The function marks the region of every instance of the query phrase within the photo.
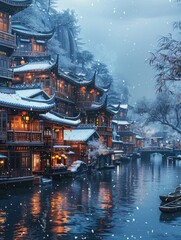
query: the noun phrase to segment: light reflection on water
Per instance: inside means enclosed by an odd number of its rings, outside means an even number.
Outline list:
[[[35,187],[28,190],[18,190],[11,192],[0,193],[0,240],[24,240],[59,239],[64,240],[83,239],[98,240],[96,239],[116,240],[125,239],[168,240],[181,239],[180,227],[181,225],[181,213],[177,213],[169,215],[161,214],[158,207],[160,206],[159,194],[167,193],[173,190],[180,182],[180,176],[181,164],[175,161],[161,160],[152,156],[152,158],[143,160],[137,160],[123,163],[112,170],[100,171],[91,176],[77,178],[76,180],[65,180],[54,182],[52,186]]]

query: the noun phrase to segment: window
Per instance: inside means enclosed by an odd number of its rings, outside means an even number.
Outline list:
[[[0,67],[3,68],[7,69],[9,67],[9,63],[8,58],[4,57],[1,57],[0,55]]]
[[[0,31],[7,32],[8,32],[9,20],[9,16],[5,13],[0,12]]]
[[[40,156],[39,154],[33,154],[32,171],[33,169],[33,171],[37,171],[41,169],[41,165]]]
[[[44,46],[40,44],[34,43],[33,46],[33,50],[32,48],[33,52],[44,52],[45,51],[45,47]]]

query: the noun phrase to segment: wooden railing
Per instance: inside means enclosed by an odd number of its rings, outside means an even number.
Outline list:
[[[48,56],[48,53],[46,52],[38,52],[26,51],[16,50],[13,54],[12,56],[34,56],[32,57],[37,56],[39,57],[44,56],[42,57]]]
[[[104,135],[111,136],[112,136],[112,130],[113,132],[112,128],[104,126],[97,126],[96,128],[97,132],[101,135],[103,135],[106,136]]]
[[[0,77],[2,78],[13,79],[14,75],[12,70],[7,69],[3,68],[0,67]]]
[[[6,169],[1,169],[0,172],[0,177],[2,181],[5,178],[13,178],[20,177],[31,176],[32,174],[32,170],[31,172],[30,168],[22,168],[20,169],[9,169],[9,171]]]
[[[0,31],[0,44],[5,46],[8,47],[15,48],[16,46],[15,36],[11,34],[4,32]]]
[[[40,132],[21,131],[18,131],[8,130],[7,135],[7,143],[16,144],[23,143],[29,145],[29,144],[32,145],[33,143],[36,144],[43,144],[43,134]]]

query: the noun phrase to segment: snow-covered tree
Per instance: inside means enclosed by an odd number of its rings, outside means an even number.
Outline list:
[[[85,69],[85,66],[89,66],[92,62],[94,58],[94,55],[90,52],[86,50],[85,50],[81,52],[78,52],[77,55],[77,63],[80,64],[81,64],[82,68]]]
[[[173,37],[173,34],[168,34],[168,36],[164,36],[159,40],[158,44],[158,48],[153,54],[152,52],[149,61],[150,65],[155,69],[156,73],[155,77],[157,84],[157,89],[158,91],[162,91],[166,85],[168,87],[171,81],[172,82],[181,81],[181,57],[180,59],[181,53],[181,45],[180,34],[178,39],[175,37]],[[174,23],[174,29],[176,29],[180,30],[181,28],[181,22],[180,21]],[[177,0],[178,3],[181,0]]]
[[[102,153],[103,155],[105,151],[106,153],[107,148],[106,147],[101,141],[100,139],[96,140],[93,140],[88,142],[89,149],[87,153],[88,154],[88,158],[91,159],[92,159],[93,163]]]
[[[140,115],[145,119],[145,124],[147,124],[157,122],[170,128],[178,133],[181,133],[181,103],[180,101],[181,97],[181,93],[177,92],[177,94],[172,94],[170,91],[166,90],[164,92],[158,93],[157,97],[155,101],[150,101],[144,98],[138,102],[136,107],[135,108],[135,112]]]
[[[180,59],[181,53],[181,41],[179,40],[175,40],[171,34],[170,34],[166,37],[162,37],[159,42],[158,46],[159,48],[155,53],[151,53],[151,56],[149,60],[149,63],[153,66],[157,73],[155,77],[158,85],[158,91],[162,91],[164,86],[167,85],[168,87],[168,84],[171,80],[171,82],[176,81],[181,81],[181,57]]]

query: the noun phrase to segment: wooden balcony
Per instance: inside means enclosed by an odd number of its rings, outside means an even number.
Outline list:
[[[13,71],[8,69],[2,68],[0,66],[0,78],[7,79],[13,79],[14,75]]]
[[[44,146],[47,147],[53,147],[55,145],[64,145],[64,140],[52,139],[52,137],[51,136],[47,137],[49,136],[44,136]]]
[[[43,145],[43,136],[42,132],[38,132],[22,131],[17,131],[9,130],[7,133],[7,144],[16,145],[22,144],[27,146],[38,145]]]
[[[8,182],[10,183],[10,178],[15,178],[19,177],[32,176],[32,170],[31,172],[30,168],[23,168],[25,169],[21,168],[23,169],[10,169],[8,172],[8,169],[0,169],[0,173],[1,183],[2,185],[3,179],[7,181],[6,177],[7,178],[8,178],[9,181],[5,183],[7,184]],[[17,183],[17,179],[14,179],[14,184]],[[22,179],[22,183],[25,180],[27,179]],[[13,179],[12,182],[13,184]]]
[[[96,129],[99,134],[99,135],[106,136],[112,136],[112,130],[113,132],[112,128],[104,126],[97,126]]]
[[[0,31],[0,45],[6,47],[6,48],[10,48],[15,49],[16,47],[16,43],[15,36],[11,34],[4,32]]]
[[[40,57],[46,57],[47,56],[48,58],[48,53],[46,52],[39,52],[25,51],[16,50],[13,54],[12,56],[17,56],[15,57],[19,56],[23,57],[22,56],[26,57],[25,56],[31,57],[29,56],[37,57],[35,56]]]

